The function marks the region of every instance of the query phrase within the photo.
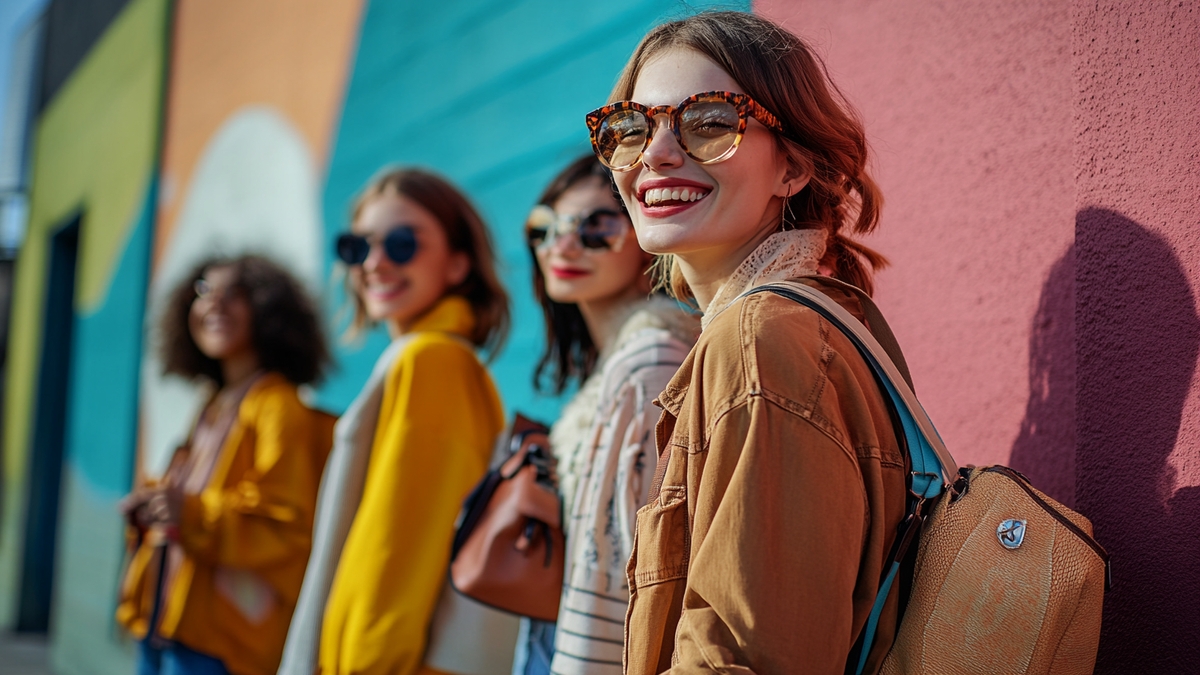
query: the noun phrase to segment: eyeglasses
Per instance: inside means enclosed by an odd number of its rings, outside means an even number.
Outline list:
[[[692,95],[677,106],[661,105],[652,108],[632,101],[619,101],[600,108],[588,114],[586,118],[594,151],[604,165],[615,171],[627,171],[638,165],[656,130],[655,119],[661,115],[668,115],[668,124],[681,148],[693,159],[702,164],[714,164],[728,159],[734,154],[745,132],[748,118],[752,117],[774,132],[783,133],[783,127],[776,117],[747,95],[722,91],[715,91]]]
[[[548,250],[558,238],[574,234],[578,236],[580,244],[586,249],[619,251],[622,247],[629,229],[628,221],[624,215],[613,209],[599,209],[583,215],[560,215],[547,205],[538,205],[530,213],[526,226],[527,245],[538,250]]]
[[[418,249],[414,231],[411,226],[401,225],[388,232],[382,239],[383,250],[389,260],[396,264],[405,264],[413,259]],[[354,266],[363,264],[369,256],[372,245],[378,242],[378,237],[366,237],[349,233],[343,233],[337,238],[335,248],[338,258],[346,264]]]
[[[202,300],[210,302],[225,301],[236,299],[245,299],[247,296],[246,290],[242,287],[238,285],[233,285],[221,287],[216,286],[204,278],[196,280],[193,284],[193,289],[197,300]]]

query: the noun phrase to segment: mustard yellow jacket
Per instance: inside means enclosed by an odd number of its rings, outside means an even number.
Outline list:
[[[242,401],[206,488],[199,494],[184,497],[178,540],[185,555],[172,585],[164,593],[159,635],[219,659],[234,675],[274,675],[308,559],[317,489],[332,439],[333,416],[308,409],[298,398],[296,387],[278,374],[268,373],[255,382]],[[116,619],[140,640],[147,636],[158,576],[152,536],[135,549],[122,586]]]
[[[321,675],[364,674],[410,675],[431,672],[422,666],[429,625],[447,574],[454,522],[466,495],[485,473],[495,439],[503,427],[503,409],[492,379],[463,337],[473,328],[474,316],[468,303],[458,296],[444,298],[411,328],[415,334],[399,355],[387,375],[362,498],[345,543],[324,614],[318,661]]]

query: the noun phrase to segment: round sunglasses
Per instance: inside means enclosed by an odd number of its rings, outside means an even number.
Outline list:
[[[594,151],[603,164],[614,171],[628,171],[638,165],[657,128],[655,120],[660,115],[668,116],[668,125],[680,146],[689,157],[702,164],[711,164],[727,160],[734,154],[744,135],[748,118],[752,117],[774,132],[783,133],[784,129],[775,116],[747,95],[724,91],[713,91],[693,95],[676,106],[665,105],[649,107],[633,101],[619,101],[592,111],[586,118]]]
[[[532,248],[540,250],[548,250],[558,238],[575,234],[584,249],[620,251],[623,246],[629,227],[626,217],[615,209],[598,209],[587,214],[575,215],[560,215],[547,205],[537,205],[531,212],[526,224],[526,236],[528,245]]]
[[[388,259],[396,264],[405,264],[412,260],[418,249],[417,242],[413,228],[406,225],[399,225],[382,237],[383,250]],[[366,237],[350,233],[342,233],[336,240],[335,248],[338,258],[347,265],[355,266],[363,264],[369,256],[372,245],[379,241],[379,237]]]

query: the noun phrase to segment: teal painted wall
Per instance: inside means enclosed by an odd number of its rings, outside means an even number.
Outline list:
[[[462,5],[372,2],[365,13],[357,56],[328,170],[323,207],[329,239],[348,226],[348,212],[354,196],[380,167],[390,164],[426,165],[451,179],[471,197],[491,227],[502,265],[500,272],[512,298],[513,328],[507,347],[491,365],[509,414],[516,409],[552,421],[562,401],[535,394],[531,382],[532,369],[543,345],[541,315],[533,299],[529,263],[522,236],[524,218],[542,188],[568,161],[589,150],[583,116],[606,101],[615,79],[638,41],[652,25],[715,6],[706,2],[615,0],[599,4],[536,0],[517,3],[503,0]],[[340,370],[320,391],[319,403],[341,411],[360,388],[387,339],[380,329],[360,346],[339,349]],[[749,10],[749,3],[721,3],[720,8]]]
[[[55,590],[51,630],[53,639],[52,662],[59,675],[132,672],[132,647],[112,618],[124,559],[124,525],[115,504],[131,488],[137,439],[138,369],[140,364],[153,216],[157,192],[154,181],[147,188],[143,207],[124,247],[106,297],[94,310],[76,316],[75,325],[55,575]]]

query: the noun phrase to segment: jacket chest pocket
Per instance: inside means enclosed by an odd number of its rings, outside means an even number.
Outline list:
[[[657,498],[638,510],[637,516],[634,552],[630,559],[627,571],[631,590],[685,577],[687,572],[690,549],[690,533],[685,486],[678,485],[663,485]]]

